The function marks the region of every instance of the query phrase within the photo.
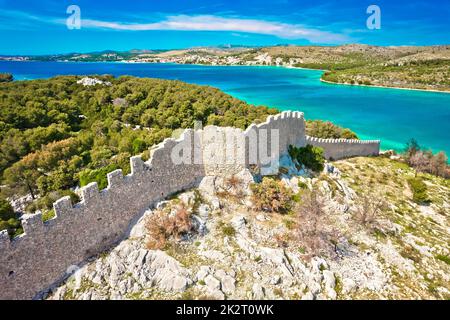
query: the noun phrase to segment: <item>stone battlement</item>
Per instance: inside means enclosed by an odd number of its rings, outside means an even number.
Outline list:
[[[306,136],[306,143],[315,146],[324,148],[324,155],[326,159],[332,159],[336,160],[348,157],[357,156],[365,156],[378,155],[380,147],[380,140],[374,140],[332,139],[324,139]]]
[[[100,190],[95,182],[81,188],[81,202],[73,205],[69,197],[62,198],[54,203],[55,217],[43,223],[41,213],[24,216],[22,222],[25,233],[11,240],[6,231],[0,232],[0,299],[30,299],[38,297],[40,292],[65,278],[67,270],[110,247],[125,237],[131,225],[154,203],[174,193],[196,186],[205,175],[229,175],[237,172],[251,164],[261,165],[266,160],[271,160],[287,152],[289,145],[303,146],[309,144],[323,147],[327,158],[339,159],[345,157],[361,155],[376,155],[379,151],[379,141],[368,141],[333,139],[319,139],[306,136],[303,112],[284,112],[277,115],[268,117],[264,123],[252,125],[244,131],[239,129],[208,126],[201,130],[186,129],[179,139],[169,138],[151,150],[151,158],[145,163],[139,155],[130,158],[131,174],[124,176],[120,169],[107,174],[108,185],[106,189]],[[174,161],[174,154],[179,156],[180,162]]]

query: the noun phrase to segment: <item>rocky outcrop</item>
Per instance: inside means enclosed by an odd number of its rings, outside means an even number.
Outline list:
[[[337,238],[333,252],[311,255],[304,251],[305,244],[295,239],[296,231],[285,221],[291,217],[251,210],[251,196],[249,185],[254,179],[248,170],[237,174],[239,183],[231,187],[227,179],[211,176],[204,177],[199,188],[181,193],[174,199],[159,202],[153,210],[148,210],[132,229],[129,238],[121,242],[117,247],[78,269],[64,284],[49,295],[50,299],[299,299],[307,300],[324,299],[381,298],[430,298],[431,292],[428,288],[429,282],[437,283],[432,292],[439,297],[445,297],[450,291],[445,283],[448,279],[448,266],[444,263],[435,261],[434,255],[447,252],[444,243],[434,244],[425,238],[401,233],[402,227],[394,224],[385,217],[369,227],[353,220],[359,196],[351,186],[351,178],[343,178],[351,173],[344,168],[354,165],[349,160],[326,165],[323,174],[311,176],[304,172],[300,176],[284,173],[279,179],[294,192],[303,193],[306,187],[320,193],[325,202],[325,209],[329,218],[327,228],[339,228],[341,235]],[[155,211],[182,202],[191,213],[192,220],[196,221],[194,233],[174,242],[163,251],[147,249],[145,222]],[[418,208],[418,214],[434,217],[433,209]],[[276,239],[281,235],[289,235],[286,244],[280,244]],[[410,281],[404,282],[405,277],[412,277]],[[428,267],[423,270],[422,261]],[[436,221],[445,222],[436,216]],[[441,232],[439,228],[432,232]]]

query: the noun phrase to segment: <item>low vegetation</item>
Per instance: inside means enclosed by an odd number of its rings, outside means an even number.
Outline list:
[[[430,201],[427,195],[427,187],[426,185],[421,178],[417,177],[413,178],[408,179],[408,183],[412,191],[413,195],[413,201],[419,204],[422,204]]]
[[[424,89],[444,90],[448,91],[450,87],[450,83],[449,79],[450,75],[449,67],[450,63],[450,59],[435,59],[437,60],[415,61],[408,62],[401,64],[395,63],[391,64],[381,63],[371,65],[349,66],[348,68],[331,70],[325,73],[322,78],[326,81],[359,85],[373,85],[393,87],[402,87]]]
[[[313,146],[308,144],[304,147],[299,148],[291,145],[289,147],[289,154],[293,160],[311,170],[317,172],[323,171],[325,161],[323,153],[323,148]]]
[[[302,194],[300,203],[296,206],[295,211],[297,219],[296,227],[294,231],[295,235],[301,246],[303,252],[311,257],[319,255],[334,256],[336,251],[335,246],[339,235],[338,231],[333,228],[330,228],[330,222],[325,209],[326,203],[319,192],[308,190],[302,193]]]
[[[185,235],[193,230],[193,225],[191,219],[191,214],[184,205],[180,204],[174,208],[165,208],[161,210],[156,210],[152,215],[147,218],[145,226],[147,231],[148,238],[147,243],[147,248],[151,250],[166,248],[169,240],[179,240]]]
[[[448,164],[448,158],[446,154],[442,151],[434,154],[429,150],[423,150],[415,139],[411,139],[406,145],[405,151],[403,155],[407,163],[416,170],[416,176],[418,172],[419,173],[429,173],[438,176],[446,178],[450,178],[450,167]]]
[[[375,228],[379,218],[383,210],[387,206],[383,198],[372,195],[363,194],[360,198],[356,206],[355,219],[362,225],[370,229]]]
[[[16,214],[14,212],[12,207],[9,202],[5,199],[0,199],[0,231],[5,230],[7,230],[9,235],[12,236],[22,233],[23,230],[21,229],[20,222],[17,218]]]
[[[326,139],[358,139],[358,135],[349,129],[340,127],[328,121],[316,120],[307,120],[306,133],[308,135],[314,137]]]
[[[254,183],[250,186],[252,193],[252,202],[255,210],[260,210],[260,211],[281,213],[285,214],[289,212],[293,206],[292,195],[291,191],[280,181],[273,178],[264,177],[261,183]]]

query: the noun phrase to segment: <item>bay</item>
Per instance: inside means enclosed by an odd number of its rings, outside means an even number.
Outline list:
[[[281,110],[295,110],[304,112],[307,119],[318,119],[327,120],[353,130],[363,139],[380,139],[382,149],[394,149],[401,152],[405,144],[411,137],[417,139],[421,146],[431,149],[435,152],[443,150],[450,156],[450,94],[420,91],[350,86],[323,83],[319,80],[323,71],[275,67],[225,66],[208,66],[165,64],[96,62],[92,63],[72,62],[20,62],[0,61],[0,72],[8,72],[13,74],[16,80],[47,78],[59,75],[83,75],[106,74],[181,80],[186,82],[217,87],[227,93],[252,104],[275,107]]]

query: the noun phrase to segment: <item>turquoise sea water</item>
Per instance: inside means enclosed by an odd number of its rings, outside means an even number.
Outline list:
[[[252,104],[276,107],[282,110],[298,110],[304,112],[307,119],[319,119],[328,120],[353,130],[363,139],[382,139],[382,149],[391,149],[402,150],[406,141],[415,137],[421,145],[436,151],[443,150],[450,155],[450,94],[392,89],[360,87],[329,84],[320,82],[321,71],[292,69],[273,67],[224,67],[163,64],[85,63],[31,62],[0,62],[0,72],[9,72],[14,74],[16,80],[46,78],[57,75],[70,75],[107,74],[182,80],[191,83],[214,86],[234,96]]]

